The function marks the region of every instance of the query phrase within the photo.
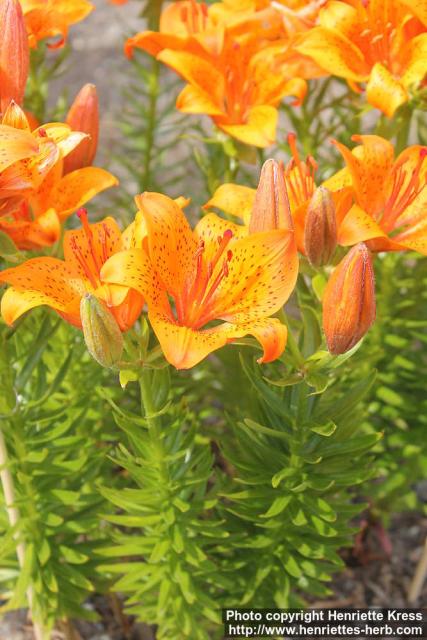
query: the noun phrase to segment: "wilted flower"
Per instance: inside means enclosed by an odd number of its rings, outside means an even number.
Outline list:
[[[366,333],[374,322],[376,313],[374,275],[371,255],[365,244],[361,243],[352,248],[334,270],[325,288],[323,299],[323,327],[329,351],[336,355],[344,353],[357,344]]]

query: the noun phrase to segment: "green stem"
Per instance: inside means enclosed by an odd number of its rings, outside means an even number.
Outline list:
[[[144,368],[143,367],[139,380],[141,399],[141,410],[146,420],[150,437],[156,456],[160,478],[164,487],[167,487],[169,480],[169,475],[167,465],[165,461],[166,454],[164,449],[162,428],[161,427],[161,417],[155,415],[158,409],[155,404],[153,393],[153,370]]]
[[[16,528],[20,520],[20,512],[16,505],[14,481],[9,466],[8,452],[2,430],[0,428],[0,479],[3,491],[6,511],[11,528]],[[43,629],[39,623],[34,620],[33,611],[34,592],[31,584],[27,589],[26,594],[31,618],[33,622],[33,627],[34,635],[36,640],[43,640],[44,636]],[[16,551],[19,565],[22,572],[25,562],[26,548],[24,542],[21,540],[17,542]],[[14,534],[17,541],[20,535],[18,531]]]
[[[303,356],[294,337],[287,317],[285,312],[282,308],[278,314],[277,314],[282,323],[285,324],[288,330],[287,343],[287,347],[295,360],[296,364],[298,368],[303,368],[305,363],[304,357]]]
[[[155,143],[156,120],[157,106],[160,90],[159,86],[160,62],[153,58],[149,82],[149,99],[147,125],[146,143],[143,166],[143,171],[141,183],[141,191],[150,188],[152,177],[152,171],[151,167]]]
[[[396,154],[400,153],[407,147],[409,138],[412,117],[413,111],[412,107],[408,103],[400,108],[399,112],[398,119],[400,123],[397,134],[396,139]]]
[[[146,143],[143,165],[143,170],[141,182],[141,191],[150,188],[152,177],[152,171],[151,167],[155,144],[156,120],[158,99],[160,92],[160,62],[154,57],[151,64],[151,70],[149,80],[149,95]],[[143,14],[148,18],[148,28],[152,31],[157,31],[159,27],[161,14],[162,10],[163,0],[156,0],[153,2],[148,2]]]

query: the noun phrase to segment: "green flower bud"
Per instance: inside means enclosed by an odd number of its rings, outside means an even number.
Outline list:
[[[122,334],[118,325],[114,317],[105,304],[92,294],[87,294],[82,298],[80,306],[80,314],[85,342],[89,352],[94,359],[102,366],[108,368],[114,367],[120,360],[122,355],[124,343]]]

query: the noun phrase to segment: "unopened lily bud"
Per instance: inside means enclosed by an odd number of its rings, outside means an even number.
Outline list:
[[[334,253],[337,245],[337,230],[335,206],[332,195],[328,189],[321,186],[316,189],[308,206],[305,225],[304,236],[304,244],[306,254],[311,264],[315,266],[320,266],[328,264]]]
[[[93,163],[97,150],[99,131],[99,108],[97,92],[94,84],[85,84],[77,95],[67,115],[66,121],[73,131],[78,131],[88,134],[72,152],[68,154],[64,161],[64,172],[68,173],[74,170],[89,166]]]
[[[375,320],[376,312],[374,275],[371,254],[364,243],[360,243],[351,249],[335,269],[330,278],[325,289],[323,300],[323,327],[329,351],[335,355],[344,353],[357,344],[366,333]]]
[[[124,347],[122,334],[116,320],[103,302],[91,294],[87,294],[82,298],[80,306],[80,314],[85,342],[89,352],[94,359],[102,366],[108,368],[112,368],[120,361]]]
[[[0,0],[0,26],[1,30],[0,41],[0,114],[5,112],[11,100],[22,105],[29,68],[29,52],[28,37],[21,6],[18,0]]]
[[[289,201],[285,183],[284,171],[281,165],[273,159],[269,159],[264,164],[262,168],[249,225],[249,233],[278,229],[293,231],[293,223],[291,215]]]

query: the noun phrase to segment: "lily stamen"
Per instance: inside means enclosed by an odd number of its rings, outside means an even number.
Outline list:
[[[291,150],[292,157],[285,168],[285,177],[286,185],[296,203],[301,204],[310,198],[313,194],[315,187],[315,175],[318,165],[312,156],[307,156],[306,161],[302,161],[299,154],[296,143],[297,138],[294,133],[289,133],[287,137],[287,141]]]
[[[383,218],[384,223],[389,230],[393,228],[404,211],[413,203],[415,199],[427,185],[427,176],[425,176],[423,184],[420,181],[420,174],[423,163],[427,155],[427,148],[421,148],[417,163],[403,192],[402,191],[403,186],[408,176],[408,171],[403,167],[407,163],[407,159],[405,159],[394,167],[393,174],[393,187],[384,209]]]

